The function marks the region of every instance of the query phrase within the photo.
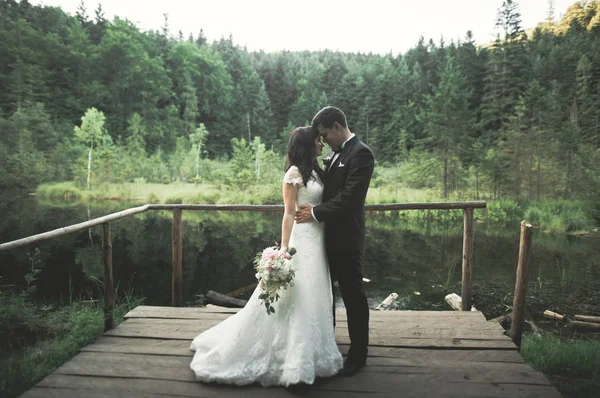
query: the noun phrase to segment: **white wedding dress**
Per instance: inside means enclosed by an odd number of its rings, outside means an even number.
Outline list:
[[[332,312],[332,295],[329,268],[326,260],[323,224],[313,221],[306,223],[294,224],[288,246],[298,249],[292,260],[296,270],[294,286],[283,291],[279,300],[273,304],[276,313],[268,315],[259,297],[259,288],[255,290],[245,307],[224,321],[200,334],[192,341],[191,348],[195,354],[190,366],[199,381],[243,385],[257,382],[264,386],[286,386],[298,383],[312,384],[316,377],[328,377],[336,374],[343,366],[342,357],[335,342]],[[313,206],[320,204],[322,200],[323,185],[317,175],[304,186],[298,169],[293,165],[284,176],[283,182],[298,185],[297,205],[307,204]]]

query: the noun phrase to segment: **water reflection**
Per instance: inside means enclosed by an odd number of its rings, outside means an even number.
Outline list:
[[[392,292],[399,293],[396,308],[419,310],[449,310],[443,296],[452,292],[460,293],[462,250],[462,216],[460,212],[448,212],[445,216],[435,217],[425,211],[418,217],[396,212],[368,213],[364,275],[373,281],[366,286],[369,302],[374,307]],[[195,295],[211,290],[225,293],[254,282],[252,262],[255,253],[279,240],[281,215],[276,213],[206,212],[183,211],[183,287],[184,303],[193,301]],[[528,306],[532,312],[554,309],[597,315],[600,307],[600,249],[597,240],[535,233],[528,287]],[[33,265],[41,269],[37,283],[37,297],[52,301],[66,296],[97,297],[101,289],[102,269],[101,227],[95,227],[90,231],[83,231],[0,254],[0,272],[3,284],[23,284],[23,276],[33,267],[28,255],[38,247],[41,252]],[[122,290],[132,290],[146,297],[146,303],[152,305],[168,305],[171,300],[171,246],[172,212],[163,211],[144,213],[111,223],[115,283]],[[474,304],[489,317],[500,315],[512,301],[518,252],[519,224],[511,230],[491,231],[478,222],[475,227],[474,284]],[[23,198],[17,201],[4,202],[4,216],[0,221],[0,241],[4,242],[87,220],[87,207],[80,205],[38,204],[34,198]],[[110,203],[90,207],[90,217],[94,218],[129,207],[135,204]]]

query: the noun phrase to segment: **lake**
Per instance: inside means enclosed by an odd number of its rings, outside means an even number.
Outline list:
[[[418,215],[401,212],[367,212],[367,246],[364,259],[364,276],[372,281],[365,285],[369,303],[373,308],[394,291],[400,296],[394,308],[417,310],[451,310],[444,300],[447,293],[460,293],[462,250],[462,211],[450,211],[443,214],[422,212]],[[190,304],[209,290],[226,293],[255,282],[252,261],[256,253],[280,239],[281,213],[215,212],[183,211],[183,302]],[[542,311],[549,309],[560,313],[600,315],[600,239],[565,235],[551,235],[535,231],[528,280],[527,307],[542,326],[551,328],[555,323],[541,319]],[[49,302],[70,297],[97,298],[102,287],[99,281],[103,279],[101,226],[95,228],[42,242],[36,245],[0,253],[0,283],[5,286],[25,284],[23,278],[33,266],[41,270],[37,276],[35,297]],[[145,297],[148,305],[169,305],[171,290],[171,246],[172,212],[151,211],[111,223],[115,284],[121,292],[128,291]],[[517,261],[520,224],[505,230],[490,230],[484,223],[475,222],[473,304],[489,318],[504,314],[512,304]],[[90,204],[59,202],[39,202],[32,195],[1,200],[0,241],[6,242],[119,211],[139,204],[116,202]],[[338,306],[344,306],[338,296]],[[475,209],[475,220],[480,211]]]

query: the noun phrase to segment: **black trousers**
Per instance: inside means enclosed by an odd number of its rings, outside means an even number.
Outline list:
[[[368,348],[369,320],[369,309],[363,285],[363,278],[361,261],[362,257],[362,252],[333,252],[327,251],[332,279],[332,283],[337,280],[347,314],[349,335],[351,344],[347,359],[350,363],[363,364],[366,360]],[[335,325],[335,292],[332,285],[332,291],[334,295],[333,313],[334,327]]]

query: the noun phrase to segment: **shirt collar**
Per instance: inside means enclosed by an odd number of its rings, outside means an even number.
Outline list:
[[[351,133],[348,139],[343,142],[340,146],[340,150],[344,148],[347,142],[351,140],[355,135],[354,133]]]

